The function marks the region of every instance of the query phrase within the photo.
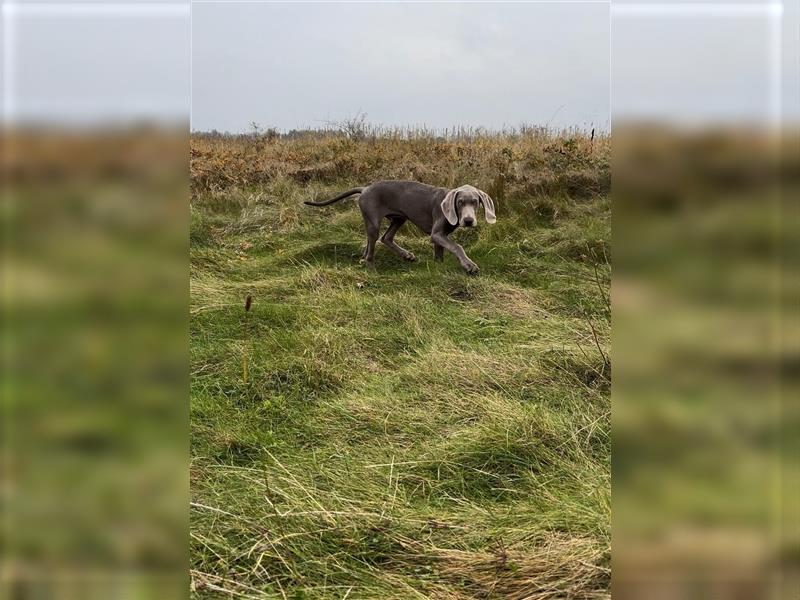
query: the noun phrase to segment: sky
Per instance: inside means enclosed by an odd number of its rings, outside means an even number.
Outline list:
[[[187,3],[162,2],[150,4],[94,1],[88,2],[42,2],[38,0],[0,0],[2,4],[2,77],[3,120],[14,122],[53,122],[69,124],[121,122],[143,118],[173,121],[186,120],[191,95],[190,80],[190,11]]]
[[[611,81],[613,118],[643,118],[668,115],[674,120],[689,124],[750,123],[777,123],[783,118],[797,122],[800,117],[800,89],[798,85],[800,46],[798,23],[800,0],[721,1],[665,2],[624,0],[613,4],[612,74]]]
[[[684,0],[680,2],[637,0],[578,2],[574,0],[488,3],[291,3],[223,0],[175,0],[59,0],[4,0],[2,4],[2,117],[4,122],[122,122],[145,119],[190,120],[195,130],[247,131],[252,123],[282,129],[317,127],[365,113],[370,122],[385,125],[500,127],[528,123],[555,127],[601,127],[631,116],[678,122],[772,122],[782,115],[800,121],[799,0]]]
[[[317,127],[364,113],[370,122],[386,125],[422,125],[439,128],[462,125],[492,128],[530,123],[563,127],[607,127],[609,118],[609,5],[602,3],[450,4],[247,4],[210,3],[193,5],[193,77],[192,128],[198,130],[246,131],[252,121],[282,130],[305,127]]]

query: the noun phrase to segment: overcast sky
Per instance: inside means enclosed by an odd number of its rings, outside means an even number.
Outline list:
[[[365,112],[370,122],[387,125],[425,125],[438,128],[461,125],[495,128],[523,123],[548,124],[554,127],[608,127],[609,118],[609,4],[587,3],[472,4],[414,4],[394,3],[350,4],[196,3],[193,7],[193,75],[192,128],[198,130],[246,131],[251,121],[281,129],[315,127]]]
[[[682,122],[730,122],[774,120],[776,112],[800,120],[798,0],[714,0],[671,2],[620,0],[613,3],[537,2],[527,3],[369,3],[293,4],[201,0],[189,7],[187,0],[86,0],[80,1],[6,0],[2,3],[3,117],[4,121],[121,122],[144,118],[186,121],[191,98],[193,128],[244,131],[251,121],[283,129],[321,125],[365,112],[373,123],[443,127],[457,125],[497,127],[525,122],[555,127],[608,125],[610,91],[614,119],[635,116]],[[609,43],[609,9],[614,30]]]

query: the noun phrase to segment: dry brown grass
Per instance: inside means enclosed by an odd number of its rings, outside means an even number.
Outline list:
[[[442,550],[437,556],[443,576],[458,581],[470,591],[470,597],[489,598],[495,597],[510,600],[598,600],[611,597],[608,587],[610,582],[610,569],[603,566],[605,549],[593,540],[552,535],[527,549],[506,548],[499,544],[492,552],[473,552]]]
[[[604,135],[593,136],[580,132],[571,132],[555,135],[536,130],[522,133],[512,132],[474,136],[469,134],[448,138],[425,132],[399,132],[394,135],[375,135],[359,141],[335,134],[310,134],[295,138],[260,136],[224,137],[194,134],[191,141],[191,175],[195,191],[211,191],[235,187],[244,188],[283,178],[295,183],[354,181],[364,184],[382,179],[411,179],[442,186],[450,186],[469,181],[501,199],[515,193],[531,197],[565,193],[576,198],[604,194],[609,188],[608,170],[610,138]]]

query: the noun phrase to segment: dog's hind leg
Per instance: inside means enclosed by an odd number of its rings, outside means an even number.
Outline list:
[[[380,241],[386,245],[390,250],[403,259],[409,261],[415,261],[416,259],[414,254],[401,247],[393,240],[396,233],[403,225],[407,219],[403,217],[392,217],[390,220],[390,224],[385,233],[381,236]]]
[[[370,268],[374,266],[374,258],[375,244],[378,238],[380,224],[380,220],[368,219],[368,217],[365,213],[364,218],[367,243],[363,257],[366,264]]]

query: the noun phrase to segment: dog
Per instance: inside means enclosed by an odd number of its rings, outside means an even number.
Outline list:
[[[434,259],[442,262],[445,249],[453,254],[467,274],[477,274],[480,268],[467,256],[462,246],[447,238],[457,227],[473,227],[477,225],[477,209],[480,204],[483,208],[486,222],[492,224],[496,222],[494,202],[488,194],[470,185],[463,185],[454,189],[443,188],[412,181],[380,181],[365,187],[353,188],[330,200],[319,202],[305,201],[304,204],[317,207],[329,205],[360,193],[359,204],[365,225],[367,244],[363,254],[363,259],[368,267],[374,267],[374,252],[382,219],[389,219],[390,225],[380,239],[393,253],[408,261],[416,261],[415,255],[397,244],[394,240],[395,233],[409,220],[430,236],[434,249]]]

